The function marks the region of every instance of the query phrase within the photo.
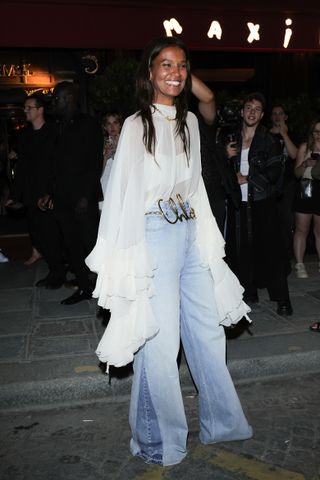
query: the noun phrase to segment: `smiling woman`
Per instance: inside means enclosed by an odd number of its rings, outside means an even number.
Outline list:
[[[188,430],[180,387],[177,360],[181,337],[186,357],[199,392],[200,412],[200,440],[204,443],[233,440],[241,440],[251,437],[252,431],[245,417],[225,363],[225,338],[223,326],[231,326],[247,316],[249,308],[242,300],[243,289],[224,261],[224,242],[211,211],[201,174],[199,129],[197,118],[187,109],[187,96],[192,82],[187,47],[175,37],[156,39],[146,47],[137,76],[137,96],[140,108],[136,114],[126,119],[122,129],[105,196],[96,246],[87,259],[88,266],[98,275],[94,296],[98,298],[99,305],[112,311],[110,321],[97,349],[99,359],[109,365],[122,366],[134,360],[134,377],[130,404],[131,452],[148,463],[171,465],[181,462],[185,456]]]
[[[178,96],[184,88],[186,80],[188,74],[187,70],[186,57],[184,51],[178,47],[169,47],[163,49],[155,59],[154,59],[150,68],[150,77],[154,90],[154,103],[169,105],[173,105],[174,101],[174,98]]]

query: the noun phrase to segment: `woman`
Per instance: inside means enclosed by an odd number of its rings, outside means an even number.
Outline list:
[[[98,274],[94,296],[99,298],[98,304],[111,310],[111,319],[97,350],[99,358],[110,365],[120,366],[129,363],[134,358],[134,373],[130,409],[130,422],[132,433],[131,452],[148,463],[167,465],[179,463],[186,454],[187,426],[179,381],[177,358],[181,337],[186,357],[199,392],[200,414],[200,439],[204,443],[250,438],[252,431],[246,420],[225,363],[225,338],[223,325],[229,326],[245,316],[250,308],[242,302],[242,288],[223,260],[224,242],[211,212],[200,171],[200,146],[198,125],[195,116],[187,111],[186,97],[191,85],[189,60],[186,48],[179,39],[169,37],[156,40],[145,49],[137,80],[137,95],[141,110],[124,122],[106,194],[97,243],[87,260],[88,266]]]
[[[313,221],[313,230],[315,238],[315,243],[318,256],[320,260],[320,180],[313,179],[311,171],[320,159],[320,118],[312,122],[309,129],[308,140],[299,147],[297,155],[295,170],[295,175],[300,181],[300,187],[294,204],[295,220],[294,247],[294,252],[296,261],[295,270],[298,278],[307,278],[308,274],[303,262],[306,246],[306,242],[312,219]]]
[[[111,170],[113,160],[117,147],[121,129],[122,125],[122,119],[121,115],[115,112],[111,112],[104,115],[102,123],[102,128],[104,136],[103,159],[103,172],[101,178],[101,184],[103,192],[105,193],[106,188],[109,178]],[[99,202],[99,208],[102,209],[103,202]]]

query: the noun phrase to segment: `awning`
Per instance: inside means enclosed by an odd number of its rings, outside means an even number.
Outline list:
[[[208,50],[228,50],[319,51],[320,17],[320,3],[313,0],[285,0],[281,1],[249,0],[240,2],[235,0],[192,0],[133,1],[83,0],[11,0],[1,1],[0,8],[1,23],[0,34],[0,47],[59,48],[109,48],[140,49],[154,37],[170,34],[180,36],[191,49]]]

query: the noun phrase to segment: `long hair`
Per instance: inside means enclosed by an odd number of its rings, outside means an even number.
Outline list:
[[[137,115],[141,117],[143,125],[143,141],[148,152],[154,155],[155,151],[155,130],[152,118],[152,112],[150,108],[153,102],[154,94],[154,89],[150,77],[150,69],[154,60],[163,49],[170,47],[178,47],[185,53],[187,69],[187,77],[184,89],[178,96],[174,98],[174,104],[176,107],[176,134],[181,137],[187,158],[189,158],[189,132],[186,121],[188,110],[188,104],[187,102],[188,94],[191,90],[191,79],[189,55],[188,49],[182,41],[175,37],[162,37],[152,41],[144,50],[141,62],[137,72],[136,85],[136,91],[137,103],[139,111]]]
[[[315,141],[314,137],[313,132],[315,128],[316,124],[320,124],[320,118],[315,118],[311,123],[308,132],[307,145],[307,149],[311,151],[313,151],[315,145]]]

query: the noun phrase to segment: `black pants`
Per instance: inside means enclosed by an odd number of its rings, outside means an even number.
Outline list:
[[[67,258],[75,275],[77,283],[80,289],[85,290],[90,290],[92,286],[89,278],[90,272],[85,263],[85,259],[89,254],[93,248],[96,242],[99,220],[99,214],[98,205],[94,206],[90,206],[85,213],[77,214],[72,207],[61,208],[55,208],[54,213],[60,227],[66,252]]]
[[[267,288],[271,301],[289,301],[289,295],[287,277],[289,271],[286,253],[279,231],[279,222],[275,199],[268,199],[253,204],[251,212],[252,235],[249,228],[247,202],[242,202],[238,212],[231,205],[228,211],[227,240],[226,246],[228,262],[245,290],[245,296],[249,297],[257,294],[257,288]]]
[[[222,199],[217,201],[213,201],[210,203],[212,211],[215,217],[218,226],[223,236],[224,236],[225,223],[226,217],[226,204],[225,199]]]
[[[278,211],[279,213],[281,233],[283,237],[286,249],[290,258],[294,257],[293,256],[293,242],[294,220],[293,205],[296,193],[297,185],[298,182],[294,179],[284,184],[282,196],[278,198],[277,203]]]
[[[44,212],[39,209],[35,204],[27,207],[27,219],[29,232],[32,244],[42,255],[48,265],[49,273],[58,279],[65,279],[65,269],[63,255],[62,238],[59,226],[52,211],[48,210]]]

